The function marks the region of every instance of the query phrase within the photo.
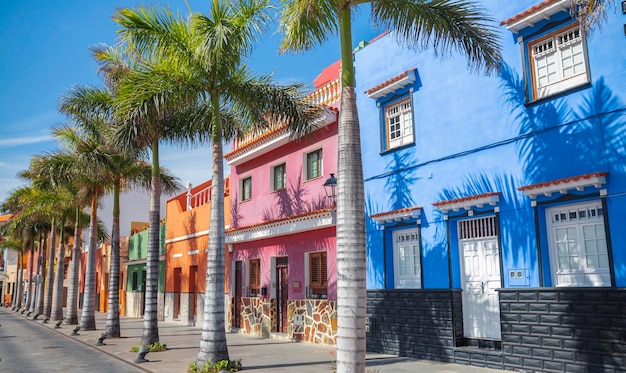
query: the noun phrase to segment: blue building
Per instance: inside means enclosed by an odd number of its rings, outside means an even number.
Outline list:
[[[420,358],[528,372],[626,371],[626,232],[623,228],[626,204],[626,18],[621,9],[609,8],[603,28],[586,35],[569,13],[570,0],[528,0],[509,2],[486,0],[481,3],[500,22],[504,65],[499,73],[489,77],[468,71],[466,58],[457,55],[436,57],[431,50],[415,51],[400,47],[391,31],[355,52],[359,117],[361,123],[367,218],[368,288],[367,350]]]

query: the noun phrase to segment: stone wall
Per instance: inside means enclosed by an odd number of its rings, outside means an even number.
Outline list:
[[[242,308],[241,312],[242,316],[242,324],[241,331],[246,334],[256,335],[265,338],[269,338],[271,333],[277,330],[276,325],[276,300],[272,299],[253,297],[244,297],[242,300]]]
[[[336,341],[337,324],[336,305],[335,301],[311,299],[305,299],[303,300],[293,300],[289,302],[288,309],[289,330],[288,333],[290,339],[298,341],[329,345],[334,345]]]
[[[290,300],[288,304],[288,327],[287,338],[291,340],[320,344],[334,345],[337,327],[336,312],[336,301],[309,299],[303,300]],[[242,298],[241,318],[243,322],[238,331],[247,334],[256,335],[267,338],[277,331],[277,304],[275,299],[269,299],[253,297]],[[234,298],[227,299],[227,312],[228,328],[239,328],[234,324]]]

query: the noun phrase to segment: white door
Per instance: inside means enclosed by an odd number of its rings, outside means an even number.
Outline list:
[[[459,243],[461,262],[461,271],[464,335],[468,338],[501,339],[499,304],[497,289],[501,287],[501,280],[498,242],[496,234],[495,217],[459,221]]]

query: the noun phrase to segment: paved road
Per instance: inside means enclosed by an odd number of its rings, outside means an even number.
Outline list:
[[[79,336],[70,335],[74,326],[63,324],[61,329],[54,329],[54,323],[43,324],[41,320],[35,321],[7,308],[0,307],[0,373],[46,373],[50,372],[79,373],[112,373],[125,372],[185,373],[190,363],[197,359],[201,330],[201,326],[190,326],[177,322],[159,322],[160,342],[167,345],[167,351],[147,354],[146,358],[150,361],[140,364],[132,363],[138,354],[131,352],[131,348],[140,344],[144,320],[122,316],[120,320],[122,338],[106,339],[104,347],[95,345],[106,324],[106,314],[96,312],[96,330],[79,332]],[[267,339],[236,333],[227,333],[228,348],[231,359],[242,359],[244,372],[252,371],[256,373],[324,373],[332,371],[331,359],[333,347],[275,339]],[[418,360],[381,354],[368,353],[366,363],[368,371],[383,373],[496,373],[502,371],[461,365]]]
[[[30,318],[25,318],[13,313],[5,312],[0,312],[0,372],[6,373],[79,372],[101,373],[122,372],[126,373],[145,372],[143,369],[116,358],[100,352],[76,339],[69,338],[50,328],[40,325],[41,321],[34,321]]]

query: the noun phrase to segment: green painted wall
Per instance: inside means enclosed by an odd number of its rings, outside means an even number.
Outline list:
[[[129,265],[127,271],[128,275],[128,279],[126,289],[127,292],[142,292],[145,285],[145,278],[146,264],[144,263],[139,264]],[[164,292],[165,276],[165,261],[159,261],[159,273],[158,292],[162,293]]]
[[[138,260],[147,258],[148,242],[148,230],[147,230],[131,235],[129,242],[129,261]],[[138,292],[143,291],[143,286],[145,286],[145,276],[146,264],[144,263],[128,265],[127,272],[127,279],[126,290],[129,292]],[[159,277],[158,292],[164,292],[165,276],[165,261],[159,261]],[[161,224],[160,229],[160,242],[159,255],[165,255],[165,236],[166,228],[165,224]]]

